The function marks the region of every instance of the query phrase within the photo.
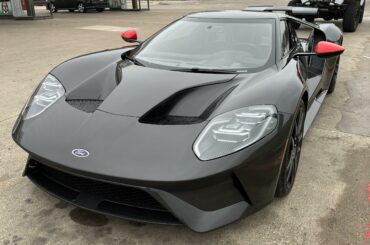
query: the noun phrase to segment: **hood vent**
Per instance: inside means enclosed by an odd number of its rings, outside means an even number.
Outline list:
[[[139,122],[148,124],[171,125],[180,125],[200,123],[206,120],[224,99],[230,94],[234,87],[231,87],[229,83],[222,83],[218,84],[189,88],[178,92],[168,98],[143,115],[139,120]]]
[[[89,113],[93,113],[100,105],[103,101],[103,100],[82,99],[68,99],[70,100],[66,100],[66,102],[75,108],[82,111]]]

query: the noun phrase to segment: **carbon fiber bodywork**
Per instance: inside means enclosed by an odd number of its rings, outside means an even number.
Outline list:
[[[190,18],[227,18],[268,19],[276,23],[274,32],[275,44],[272,62],[267,68],[255,73],[221,74],[183,72],[139,66],[121,59],[121,54],[137,48],[133,47],[105,51],[78,57],[62,64],[49,72],[61,82],[66,91],[65,95],[38,116],[25,120],[21,112],[13,130],[13,140],[30,155],[24,172],[34,183],[48,192],[77,206],[98,212],[133,220],[166,224],[185,224],[194,231],[203,232],[218,228],[256,211],[273,201],[288,142],[298,105],[303,101],[309,112],[320,95],[325,95],[334,71],[337,57],[317,61],[323,72],[311,78],[305,59],[297,58],[294,53],[306,51],[304,45],[298,42],[288,55],[281,57],[280,22],[292,17],[270,13],[236,12],[218,12],[193,14]],[[212,118],[229,111],[254,105],[274,105],[277,110],[277,126],[273,131],[251,145],[231,154],[211,160],[201,161],[193,151],[193,143]],[[321,38],[341,44],[342,36],[334,27],[311,25]],[[76,148],[90,152],[86,157],[77,157],[72,153]]]

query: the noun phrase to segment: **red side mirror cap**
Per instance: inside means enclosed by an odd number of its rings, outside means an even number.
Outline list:
[[[316,53],[318,57],[325,58],[333,57],[342,54],[345,50],[345,48],[343,46],[333,43],[325,41],[321,41],[316,45],[315,49],[315,53]]]
[[[121,35],[122,39],[127,42],[134,43],[132,42],[137,42],[137,34],[136,30],[130,30],[123,32]]]

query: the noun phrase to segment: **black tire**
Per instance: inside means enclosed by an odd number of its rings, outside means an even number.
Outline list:
[[[291,0],[288,4],[288,6],[299,6],[301,5],[301,1],[299,0]],[[299,23],[295,23],[293,22],[292,24],[295,29],[299,29],[300,25]]]
[[[74,11],[74,9],[69,9],[69,12],[73,13]]]
[[[363,19],[365,11],[366,0],[365,0],[362,7],[361,6],[361,10],[359,22],[360,23],[364,22],[363,21]]]
[[[99,12],[103,12],[104,10],[104,8],[97,8],[96,11]]]
[[[343,20],[343,31],[346,32],[352,32],[356,31],[358,24],[359,24],[360,16],[361,11],[359,2],[357,1],[353,3],[348,5],[347,8],[344,13]]]
[[[291,131],[289,137],[288,145],[285,154],[284,159],[279,178],[275,194],[276,197],[283,197],[289,194],[293,187],[298,167],[300,156],[303,139],[304,125],[306,114],[306,108],[302,99],[299,105],[298,110],[294,118],[293,126]]]
[[[333,76],[330,83],[327,94],[332,94],[334,92],[336,85],[337,77],[339,69],[340,58],[339,60],[339,57],[337,62],[336,65],[333,75]]]
[[[86,7],[84,3],[82,2],[78,2],[77,5],[77,7],[76,7],[78,11],[78,12],[82,13],[86,13],[87,9],[86,11]]]

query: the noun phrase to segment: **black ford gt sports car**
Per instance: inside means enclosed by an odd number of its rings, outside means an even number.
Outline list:
[[[285,196],[291,191],[296,175],[303,137],[317,113],[326,94],[334,91],[340,55],[344,50],[341,46],[343,34],[332,24],[314,25],[283,14],[252,11],[223,11],[191,14],[171,24],[147,40],[128,47],[89,54],[69,60],[53,69],[44,79],[28,101],[14,127],[13,138],[29,155],[24,174],[42,189],[79,207],[131,220],[168,224],[185,224],[194,231],[203,232],[217,228],[254,212],[271,202],[275,196]],[[297,22],[312,29],[309,39],[299,39],[292,25]],[[121,34],[126,41],[136,42],[136,32],[132,30]]]

